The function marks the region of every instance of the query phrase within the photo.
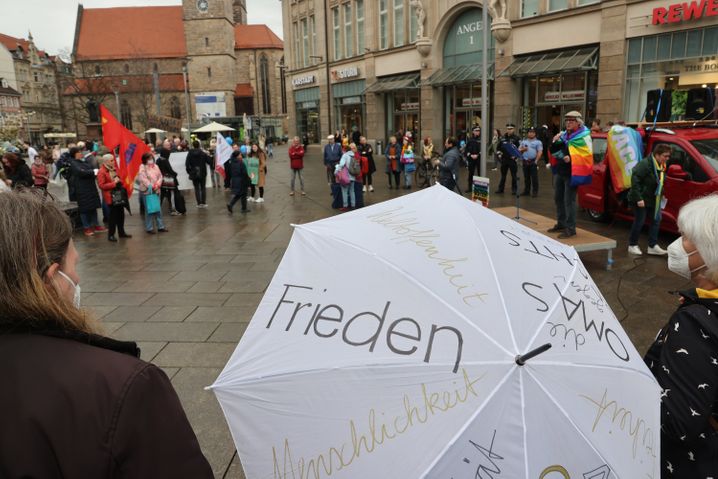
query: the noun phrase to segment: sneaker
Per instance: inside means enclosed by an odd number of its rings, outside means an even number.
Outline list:
[[[648,247],[647,252],[650,255],[663,256],[667,255],[667,251],[656,244],[656,245]]]
[[[106,232],[107,230],[108,229],[102,226],[97,226],[94,228],[94,232]]]
[[[560,239],[566,239],[571,237],[576,236],[576,232],[568,229],[565,229],[563,233],[559,234],[558,237]]]
[[[254,197],[250,197],[246,200],[248,200],[248,202],[255,202],[255,201]]]
[[[89,237],[94,236],[94,233],[92,229],[91,228],[88,228],[84,229],[84,235]]]
[[[159,230],[158,228],[158,232],[165,233],[169,232],[168,229],[164,228],[160,228]]]
[[[371,184],[369,187],[369,191],[372,192],[374,192],[374,188]]]
[[[181,214],[175,210],[174,210],[170,212],[170,216],[177,216]]]
[[[301,193],[302,196],[306,196],[306,194],[303,190]]]
[[[115,236],[110,235],[109,237],[108,235],[108,241],[112,242],[116,242],[118,241]]]
[[[365,192],[367,192],[367,190],[366,186],[363,186],[363,187],[362,191]]]
[[[643,253],[639,246],[637,245],[629,245],[628,248],[628,252],[629,254],[638,255],[642,255]]]
[[[292,196],[294,196],[295,192],[294,194],[294,191],[290,191],[289,195]]]
[[[264,201],[264,199],[260,197],[261,198],[258,198],[254,201],[257,203],[263,203]]]

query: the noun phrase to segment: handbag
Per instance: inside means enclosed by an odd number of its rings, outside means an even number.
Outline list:
[[[365,175],[369,173],[369,164],[368,157],[364,156],[361,156],[361,175]]]
[[[162,187],[165,188],[173,188],[176,186],[176,182],[174,177],[170,176],[163,176],[162,181]]]
[[[160,197],[156,194],[152,193],[145,196],[146,213],[149,214],[160,213]]]
[[[117,206],[123,206],[123,207],[128,205],[128,195],[126,189],[123,187],[117,187],[110,192],[112,205]]]
[[[350,184],[351,180],[348,169],[345,165],[339,171],[335,173],[335,178],[338,184],[345,186]]]

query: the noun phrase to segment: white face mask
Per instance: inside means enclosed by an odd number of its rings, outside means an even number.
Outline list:
[[[58,273],[64,278],[73,286],[74,290],[73,300],[73,304],[77,309],[81,309],[81,289],[79,284],[75,284],[73,280],[67,275],[58,269]]]
[[[680,237],[667,247],[668,259],[668,269],[673,272],[689,280],[691,279],[693,273],[705,267],[705,264],[691,270],[689,264],[689,257],[698,252],[696,249],[690,253],[686,252],[683,246],[683,238]]]

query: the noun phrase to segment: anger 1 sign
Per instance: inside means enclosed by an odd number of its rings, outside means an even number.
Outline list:
[[[673,4],[666,7],[658,7],[653,9],[652,18],[652,25],[658,25],[674,23],[678,23],[683,21],[698,20],[704,17],[718,16],[718,0],[692,0],[694,1]]]

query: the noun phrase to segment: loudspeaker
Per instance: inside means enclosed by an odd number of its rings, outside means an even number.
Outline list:
[[[695,88],[689,90],[686,103],[686,119],[694,120],[713,119],[714,115],[715,99],[715,95],[712,88]]]
[[[668,122],[671,118],[672,104],[672,91],[664,89],[655,89],[647,92],[646,114],[644,118],[648,121]],[[659,99],[660,101],[660,112],[659,109]]]

